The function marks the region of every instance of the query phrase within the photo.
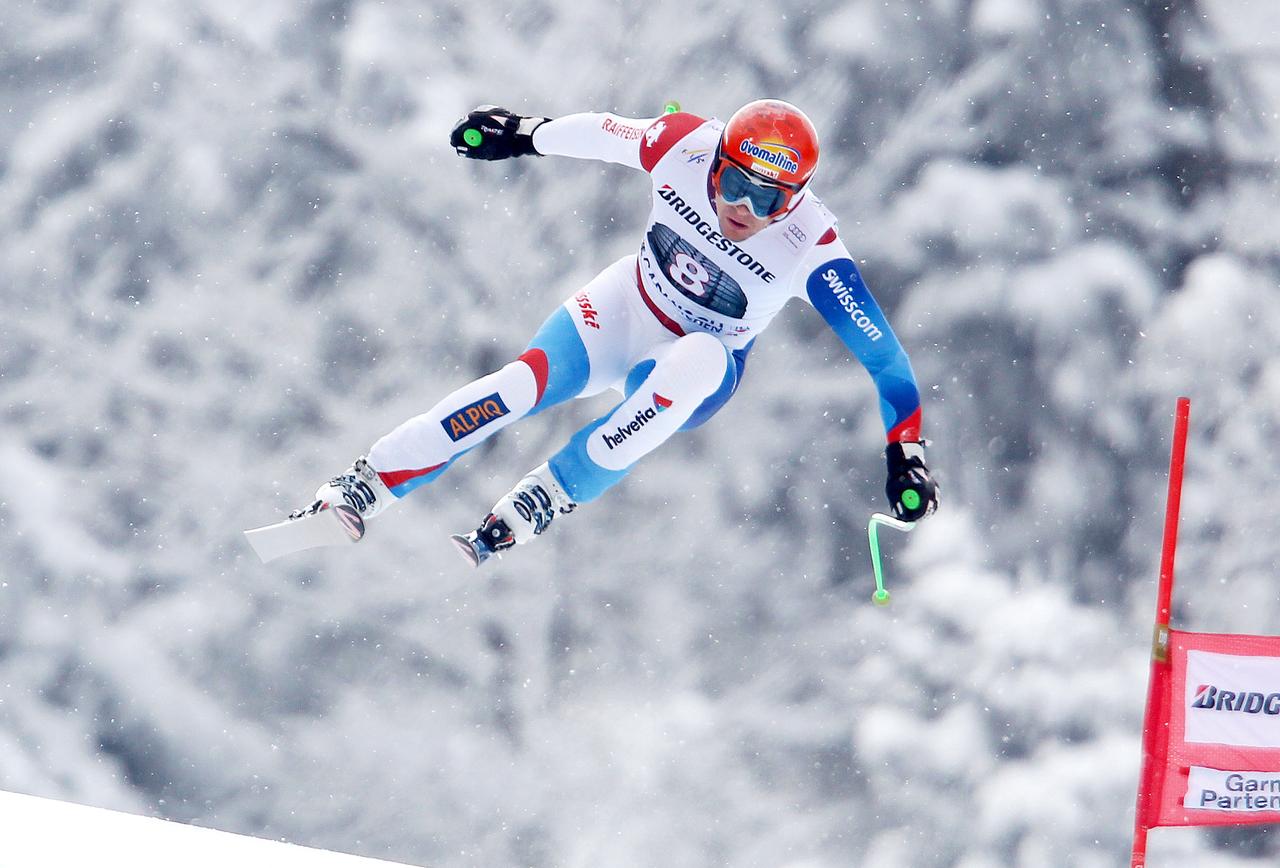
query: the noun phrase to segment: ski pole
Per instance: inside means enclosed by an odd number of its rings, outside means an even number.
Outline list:
[[[907,533],[911,532],[915,527],[914,523],[903,521],[885,514],[876,512],[871,515],[868,525],[868,537],[876,587],[872,597],[872,602],[879,606],[887,606],[890,601],[890,595],[884,586],[881,560],[878,541],[878,528],[882,525]]]

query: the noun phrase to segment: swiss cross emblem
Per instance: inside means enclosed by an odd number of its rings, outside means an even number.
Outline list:
[[[646,146],[653,147],[666,128],[665,121],[660,121],[651,127],[645,132]]]

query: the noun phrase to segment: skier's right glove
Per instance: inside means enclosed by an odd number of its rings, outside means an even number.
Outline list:
[[[886,492],[893,514],[900,520],[915,522],[935,511],[938,505],[938,486],[931,476],[924,462],[924,442],[891,442],[886,449],[888,476]]]
[[[450,142],[459,155],[473,159],[500,160],[527,155],[540,155],[533,147],[532,137],[535,129],[549,118],[518,116],[501,107],[487,105],[478,107],[457,122],[450,134]]]

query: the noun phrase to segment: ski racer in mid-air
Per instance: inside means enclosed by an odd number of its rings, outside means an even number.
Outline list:
[[[368,520],[415,489],[439,477],[455,459],[515,421],[565,401],[615,388],[623,397],[612,409],[577,432],[564,447],[500,498],[473,533],[453,537],[461,552],[474,564],[543,533],[555,517],[595,499],[623,478],[635,463],[675,434],[702,425],[728,401],[740,383],[753,341],[793,296],[808,300],[871,375],[887,434],[887,496],[895,517],[914,522],[937,508],[937,487],[925,464],[919,391],[907,356],[837,233],[835,219],[809,187],[820,155],[815,127],[799,109],[781,100],[759,100],[742,107],[724,123],[677,111],[652,119],[634,119],[607,113],[580,113],[554,119],[522,116],[488,105],[470,112],[452,130],[451,143],[461,156],[485,161],[548,154],[609,161],[649,173],[653,187],[652,207],[639,249],[608,266],[549,316],[522,354],[500,369],[463,386],[380,439],[350,468],[320,487],[311,506],[294,515],[310,515],[344,502]]]

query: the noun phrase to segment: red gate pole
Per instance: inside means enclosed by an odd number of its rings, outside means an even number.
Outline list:
[[[1177,401],[1173,442],[1171,453],[1151,667],[1143,727],[1143,754],[1136,805],[1131,868],[1145,868],[1148,831],[1156,820],[1167,758],[1167,734],[1159,730],[1167,719],[1169,667],[1168,657],[1169,625],[1174,576],[1174,567],[1190,405],[1189,398],[1179,397]]]

